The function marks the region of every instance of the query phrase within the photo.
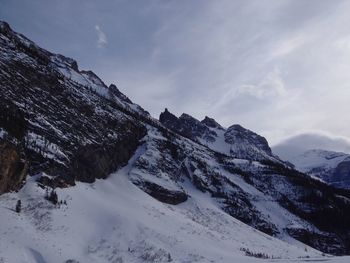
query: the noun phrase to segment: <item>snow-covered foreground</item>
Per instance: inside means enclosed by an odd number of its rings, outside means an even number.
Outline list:
[[[77,260],[68,262],[208,262],[254,262],[263,260],[245,256],[244,248],[256,253],[264,253],[276,259],[268,259],[264,261],[285,262],[313,261],[350,262],[350,257],[324,257],[319,252],[307,247],[299,248],[264,234],[238,221],[221,211],[209,196],[195,190],[191,189],[192,196],[188,201],[177,206],[167,205],[157,201],[132,184],[128,179],[129,165],[105,180],[100,180],[92,184],[77,183],[76,187],[57,190],[59,200],[67,200],[67,206],[55,207],[44,198],[45,190],[38,187],[33,178],[29,178],[24,188],[18,193],[5,194],[0,197],[0,262],[65,262],[69,260]],[[19,215],[13,211],[17,199],[22,199],[22,211]]]

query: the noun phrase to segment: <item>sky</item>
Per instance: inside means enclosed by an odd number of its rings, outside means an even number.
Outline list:
[[[343,138],[334,136],[332,137],[326,134],[318,133],[312,134],[300,134],[287,139],[274,146],[272,149],[274,154],[277,154],[283,160],[295,161],[295,157],[299,156],[311,149],[321,149],[323,150],[328,149],[333,151],[346,153],[350,154],[350,145],[349,141]]]
[[[102,78],[107,85],[115,83],[121,91],[156,117],[166,108],[177,115],[187,113],[199,119],[210,116],[226,127],[238,123],[266,137],[272,146],[288,138],[302,134],[321,134],[350,141],[350,127],[347,116],[350,109],[350,1],[344,0],[193,0],[100,0],[70,0],[0,0],[0,19],[9,23],[14,30],[22,33],[45,49],[77,59],[80,69],[91,69]]]

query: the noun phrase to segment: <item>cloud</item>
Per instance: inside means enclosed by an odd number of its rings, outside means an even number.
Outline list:
[[[277,40],[275,44],[272,45],[272,50],[270,56],[272,57],[269,59],[274,60],[280,58],[282,58],[293,53],[294,52],[299,48],[306,44],[309,38],[310,40],[310,36],[305,36],[302,31],[299,35],[287,37],[286,39],[278,40]]]
[[[99,25],[95,25],[95,29],[97,33],[98,38],[97,41],[97,47],[100,48],[101,48],[107,45],[108,41],[107,40],[106,34],[102,31]]]
[[[312,132],[310,133],[305,133],[290,137],[272,148],[274,153],[283,158],[287,160],[292,157],[299,155],[308,150],[319,149],[339,152],[350,153],[350,140],[345,137],[336,136],[326,132]]]
[[[274,70],[270,72],[256,85],[243,85],[238,88],[237,92],[238,96],[240,94],[247,94],[258,98],[261,99],[269,97],[279,97],[286,96],[287,94],[287,89],[286,89],[283,81],[280,75],[280,71],[278,69],[274,69]]]

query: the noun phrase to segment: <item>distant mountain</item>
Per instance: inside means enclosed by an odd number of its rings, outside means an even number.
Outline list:
[[[278,257],[321,256],[320,252],[310,249],[307,245],[324,252],[339,255],[350,254],[350,191],[335,188],[294,169],[273,154],[265,138],[236,124],[226,129],[209,117],[199,121],[187,114],[177,117],[166,110],[157,121],[140,106],[134,103],[114,85],[106,85],[94,72],[81,70],[75,60],[47,51],[13,30],[4,22],[0,22],[0,195],[0,234],[0,262],[18,262],[24,259],[29,262],[213,262],[242,262],[233,258],[249,256],[265,257],[261,252],[269,251]],[[21,199],[21,212],[17,214],[12,207]]]
[[[320,179],[336,187],[345,188],[350,188],[350,155],[345,153],[334,151],[326,150],[318,147],[324,147],[330,149],[341,149],[346,150],[350,147],[347,141],[340,139],[333,139],[326,136],[308,134],[295,137],[284,142],[274,147],[273,151],[284,160],[291,163],[300,171]]]
[[[289,138],[286,140],[273,147],[273,152],[283,159],[283,160],[287,160],[292,157],[299,155],[309,150],[314,149],[320,149],[328,151],[350,153],[350,142],[344,138],[338,137],[331,137],[323,134],[309,133],[305,133]]]

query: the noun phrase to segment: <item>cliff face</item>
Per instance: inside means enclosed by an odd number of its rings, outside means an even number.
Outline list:
[[[333,173],[330,182],[333,185],[337,187],[340,187],[350,189],[350,159],[348,156],[348,158],[338,164]]]
[[[19,150],[13,145],[5,141],[1,141],[0,144],[0,194],[11,191],[15,191],[19,190],[23,183],[27,174],[28,167],[28,163],[23,157]]]
[[[139,120],[140,116],[147,117],[148,113],[139,106],[134,104],[113,85],[106,86],[103,81],[91,71],[79,70],[77,62],[70,58],[44,50],[23,36],[11,30],[8,24],[0,21],[0,127],[14,143],[25,145],[25,150],[30,162],[30,174],[44,172],[60,178],[56,180],[73,185],[75,180],[92,182],[97,178],[104,178],[119,167],[125,165],[138,146],[139,141],[146,133],[146,129],[143,123]]]
[[[139,145],[139,141],[146,133],[146,129],[133,124],[134,123],[130,122],[124,126],[128,131],[123,138],[112,143],[100,144],[93,144],[82,146],[78,149],[72,160],[71,171],[70,171],[76,180],[90,183],[97,179],[101,179],[105,178],[110,174],[119,168],[127,164],[129,160]]]

